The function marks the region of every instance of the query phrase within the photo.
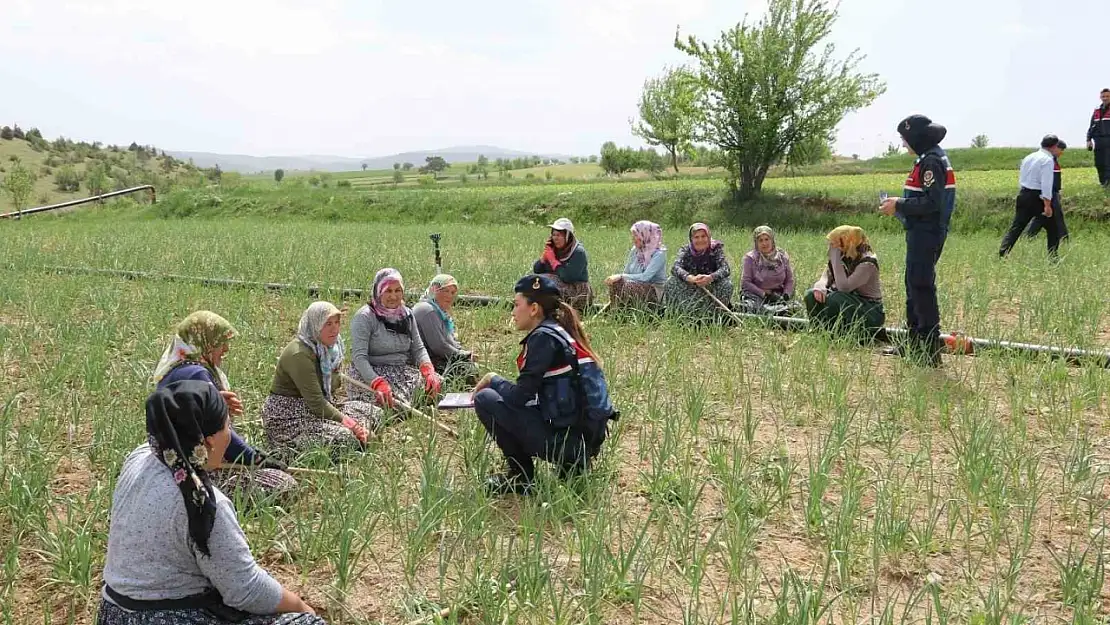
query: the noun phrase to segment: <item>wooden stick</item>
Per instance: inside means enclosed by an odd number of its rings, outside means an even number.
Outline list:
[[[609,301],[599,310],[594,315],[590,320],[592,321],[595,320],[605,313],[610,307],[612,302]]]
[[[416,409],[399,398],[395,397],[393,399],[394,403],[409,413],[429,421],[438,428],[454,438],[458,438],[459,434],[453,429],[434,418]],[[377,392],[369,386],[362,382],[354,379],[347,375],[341,373],[340,376],[343,380],[359,388],[372,394],[377,398]]]
[[[743,319],[736,314],[731,308],[715,296],[704,286],[699,286],[700,289],[725,312],[730,315],[733,319],[739,323],[743,324]]]
[[[293,474],[319,475],[326,476],[336,476],[340,474],[334,471],[313,469],[289,466],[284,471]],[[246,465],[234,463],[221,464],[221,469],[226,469],[236,471],[250,471],[262,468],[256,465]]]

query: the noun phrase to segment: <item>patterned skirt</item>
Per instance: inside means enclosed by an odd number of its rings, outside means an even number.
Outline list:
[[[662,287],[653,284],[623,279],[619,279],[609,286],[610,307],[615,308],[626,308],[642,310],[652,310],[656,309],[661,299]]]
[[[305,613],[291,613],[268,615],[253,615],[242,621],[229,621],[203,609],[132,611],[126,610],[102,598],[96,621],[98,625],[222,625],[233,623],[240,625],[326,625],[326,621],[318,616]]]
[[[345,450],[360,450],[361,446],[351,431],[339,423],[328,420],[313,414],[303,398],[270,394],[263,405],[262,414],[263,426],[268,443],[272,448],[288,450],[294,453],[300,453],[316,447],[325,447],[337,452]],[[376,429],[381,421],[381,411],[374,405],[359,401],[348,401],[336,406],[343,414],[352,418],[369,431]]]
[[[389,383],[394,396],[411,405],[417,389],[423,389],[424,385],[423,377],[417,368],[407,365],[373,365],[374,370]],[[347,396],[350,401],[364,402],[374,405],[376,401],[374,393],[366,391],[348,383],[347,388]],[[369,386],[371,381],[364,380],[353,365],[349,367],[348,376]]]
[[[297,483],[294,477],[281,470],[265,468],[244,470],[245,469],[221,469],[210,473],[214,485],[229,497],[235,498],[235,494],[249,500],[254,500],[264,498],[284,499],[296,489]]]
[[[695,321],[703,321],[714,320],[727,316],[720,306],[707,296],[702,289],[672,276],[667,281],[664,286],[663,301],[667,314],[680,318]],[[719,300],[727,306],[731,305],[733,285],[730,279],[717,279],[705,287]]]
[[[564,282],[554,274],[544,274],[555,282],[560,292],[560,298],[565,302],[580,312],[586,311],[593,304],[594,294],[592,288],[588,282],[578,282],[570,283]]]

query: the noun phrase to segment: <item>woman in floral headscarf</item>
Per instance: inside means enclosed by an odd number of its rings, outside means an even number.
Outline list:
[[[319,301],[309,306],[301,317],[296,336],[289,342],[280,355],[269,396],[263,406],[262,419],[267,438],[272,445],[298,451],[318,446],[332,447],[334,459],[342,449],[362,449],[370,433],[380,422],[381,411],[372,404],[360,401],[338,402],[337,393],[340,386],[339,369],[344,357],[344,348],[340,330],[341,311],[329,302]]]
[[[706,294],[705,289],[727,306],[731,301],[733,285],[730,279],[731,271],[722,242],[712,239],[708,225],[695,222],[688,231],[689,243],[681,247],[671,269],[671,275],[664,286],[663,303],[668,313],[696,321],[717,319],[726,313]]]
[[[752,314],[769,314],[788,315],[797,307],[794,298],[795,282],[790,256],[777,245],[774,231],[768,226],[756,227],[753,233],[753,248],[743,258],[742,292],[741,299],[743,308]]]
[[[651,309],[660,302],[666,275],[666,248],[663,244],[661,226],[652,222],[644,220],[635,222],[631,228],[631,235],[633,246],[630,250],[623,273],[612,275],[605,280],[609,288],[610,306],[616,308],[622,307],[644,309]]]
[[[883,327],[885,317],[877,256],[873,252],[866,235],[862,229],[856,226],[842,225],[830,231],[826,237],[829,245],[829,262],[820,279],[805,295],[805,304],[809,318],[819,325],[837,331],[855,332],[862,339],[873,338],[876,332]]]
[[[351,321],[352,361],[348,375],[374,390],[369,392],[352,384],[348,385],[348,398],[375,402],[384,406],[392,406],[396,397],[407,403],[412,403],[416,388],[422,387],[427,394],[434,396],[441,391],[442,379],[436,372],[425,348],[413,312],[404,304],[404,286],[402,276],[396,269],[386,268],[377,272],[371,288],[371,300],[356,312]]]
[[[284,587],[254,560],[232,503],[210,477],[220,467],[231,437],[228,407],[214,385],[206,381],[182,380],[157,388],[146,401],[147,443],[133,450],[124,462],[112,496],[101,600],[96,622],[103,625],[325,625],[298,595]]]
[[[231,415],[242,415],[242,405],[237,395],[231,391],[228,379],[221,367],[223,361],[237,332],[226,319],[210,311],[195,311],[177,325],[173,336],[155,369],[153,379],[158,388],[183,380],[199,380],[213,385],[229,406]],[[231,437],[224,459],[226,463],[257,466],[255,471],[216,470],[212,475],[214,481],[226,492],[238,490],[247,495],[268,495],[281,496],[291,492],[296,486],[296,480],[286,472],[284,463],[250,446],[239,434],[232,430]]]
[[[455,278],[448,274],[439,274],[433,278],[423,295],[420,302],[413,307],[412,311],[425,347],[437,373],[446,378],[459,378],[467,381],[469,387],[476,383],[477,370],[472,352],[465,350],[458,341],[455,321],[451,314],[458,291],[458,284]]]

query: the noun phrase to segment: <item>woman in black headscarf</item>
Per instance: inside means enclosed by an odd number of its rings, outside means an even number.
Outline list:
[[[146,403],[148,443],[137,448],[125,460],[113,495],[101,605],[97,621],[101,625],[221,625],[231,622],[250,625],[321,625],[325,622],[297,595],[282,586],[254,561],[230,501],[211,481],[210,472],[220,467],[231,437],[227,405],[213,384],[187,379],[169,384],[152,392]]]

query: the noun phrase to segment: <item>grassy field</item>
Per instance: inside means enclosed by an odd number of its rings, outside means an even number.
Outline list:
[[[499,461],[471,413],[444,416],[462,435],[449,440],[418,420],[389,425],[365,455],[350,458],[334,477],[309,476],[291,506],[238,507],[241,520],[258,560],[336,623],[405,623],[449,606],[468,606],[467,623],[948,623],[1101,622],[1110,609],[1104,557],[1110,495],[1106,416],[1110,410],[1110,373],[1033,358],[1003,356],[945,357],[945,369],[929,373],[816,333],[786,333],[753,326],[693,330],[671,322],[624,323],[605,316],[588,323],[623,415],[595,473],[567,486],[544,471],[534,499],[490,500],[479,481]],[[157,220],[65,217],[0,223],[0,432],[0,614],[6,623],[92,623],[103,561],[111,492],[124,455],[144,439],[142,411],[149,375],[173,322],[198,307],[223,313],[241,330],[227,361],[229,377],[248,408],[238,426],[250,440],[263,440],[256,416],[269,387],[274,361],[309,301],[304,295],[53,274],[38,269],[47,264],[143,269],[194,275],[364,287],[379,266],[396,265],[415,289],[433,274],[428,231],[444,231],[444,267],[459,277],[464,291],[505,295],[542,246],[543,228],[523,226],[332,224],[311,220]],[[977,335],[1110,349],[1110,302],[1100,287],[1110,269],[1105,231],[1079,236],[1058,265],[1048,264],[1041,241],[1023,244],[1004,262],[995,259],[995,235],[953,235],[939,267],[943,325]],[[501,308],[459,310],[460,335],[489,369],[512,374],[518,339]],[[594,281],[617,269],[628,245],[626,230],[582,225]],[[895,233],[875,236],[891,324],[902,319],[902,241]],[[821,234],[798,229],[782,234],[803,287],[815,278],[825,258]],[[747,232],[720,228],[733,263],[749,244]],[[683,234],[670,228],[665,239],[674,254]]]
[[[857,175],[780,177],[766,180],[763,196],[753,202],[738,205],[730,198],[722,181],[716,178],[684,178],[676,180],[618,181],[445,185],[434,188],[377,188],[325,189],[260,182],[233,186],[180,189],[160,197],[160,204],[147,210],[146,214],[162,217],[263,217],[284,216],[330,220],[405,223],[453,222],[507,224],[545,224],[559,216],[621,228],[640,218],[670,225],[687,225],[696,220],[750,227],[766,221],[798,228],[827,229],[846,220],[871,228],[897,231],[900,227],[894,220],[880,218],[875,211],[880,190],[899,194],[905,173],[878,173]],[[1016,178],[1015,171],[960,171],[955,230],[968,233],[986,230],[999,234],[1012,218]],[[1064,202],[1072,227],[1083,228],[1084,220],[1110,219],[1110,195],[1099,188],[1093,168],[1066,169]]]

